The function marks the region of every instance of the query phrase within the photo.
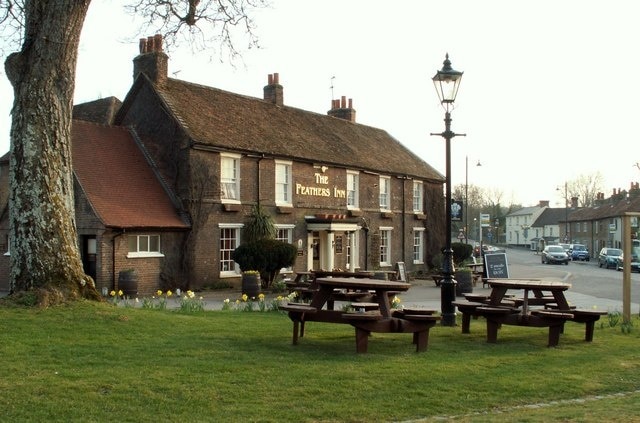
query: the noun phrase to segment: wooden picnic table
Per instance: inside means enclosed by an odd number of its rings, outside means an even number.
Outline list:
[[[463,314],[462,333],[469,333],[469,322],[471,317],[484,317],[487,322],[487,342],[493,343],[497,342],[497,334],[499,329],[503,324],[508,325],[539,327],[549,327],[548,346],[557,346],[560,335],[563,331],[565,322],[572,321],[585,324],[585,341],[592,342],[594,323],[606,312],[587,310],[580,310],[570,306],[564,294],[572,286],[567,283],[556,281],[545,281],[537,279],[488,279],[487,282],[492,289],[488,298],[483,301],[458,301],[454,303]],[[506,293],[511,290],[523,291],[523,297],[514,297]],[[531,306],[544,306],[544,308],[532,309]]]
[[[328,277],[315,279],[316,289],[309,305],[291,304],[280,307],[288,312],[290,318],[294,323],[293,343],[296,344],[299,337],[304,337],[304,323],[310,321],[327,323],[350,324],[355,328],[356,350],[360,354],[368,351],[368,340],[372,332],[391,333],[411,333],[418,352],[427,350],[429,330],[441,317],[434,315],[435,309],[428,313],[398,312],[392,309],[390,299],[390,292],[406,292],[410,287],[410,283],[367,278]],[[348,312],[333,309],[329,306],[334,297],[335,290],[343,289],[359,292],[374,292],[373,299],[377,305],[376,310],[370,310],[372,306],[361,307],[360,311]]]

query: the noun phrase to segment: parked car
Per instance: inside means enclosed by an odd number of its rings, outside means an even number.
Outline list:
[[[598,258],[599,263],[599,267],[612,268],[617,268],[618,259],[622,254],[622,250],[617,248],[605,248],[607,247],[601,249]]]
[[[562,246],[557,245],[548,245],[543,249],[541,256],[541,260],[542,264],[561,263],[568,265],[569,261],[569,257]]]
[[[634,272],[640,272],[640,261],[638,261],[638,254],[636,249],[634,247],[634,251],[632,252],[631,265],[631,271]],[[624,255],[622,252],[621,254],[618,258],[617,263],[616,270],[620,271],[623,270]]]
[[[567,254],[568,255],[570,255],[570,244],[562,243],[558,244],[563,247],[563,248]]]
[[[570,247],[571,254],[571,258],[573,261],[577,260],[586,261],[590,261],[590,257],[589,252],[586,246],[582,244],[571,244]]]

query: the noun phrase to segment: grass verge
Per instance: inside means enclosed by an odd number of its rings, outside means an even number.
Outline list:
[[[291,346],[291,323],[285,314],[270,312],[209,311],[187,314],[174,311],[129,308],[83,302],[44,310],[0,307],[0,405],[4,421],[126,422],[167,421],[203,422],[220,421],[372,422],[397,421],[640,421],[640,363],[639,320],[636,316],[631,333],[623,333],[619,326],[610,327],[606,317],[598,321],[593,343],[584,343],[584,325],[568,323],[557,348],[546,348],[547,329],[503,326],[497,344],[486,344],[484,320],[472,320],[471,335],[461,335],[459,327],[434,327],[431,332],[428,352],[416,354],[409,334],[372,334],[368,354],[355,354],[354,332],[350,326],[309,322],[300,345]]]

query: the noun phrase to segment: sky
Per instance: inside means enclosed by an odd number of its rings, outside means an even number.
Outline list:
[[[261,48],[242,50],[243,62],[220,62],[217,51],[196,51],[182,44],[170,52],[169,73],[172,77],[259,98],[270,73],[279,73],[286,105],[326,115],[333,98],[352,98],[357,122],[383,129],[444,175],[446,171],[445,140],[429,134],[444,131],[444,113],[431,80],[448,52],[453,68],[464,73],[452,117],[452,130],[462,135],[451,140],[452,187],[467,182],[500,195],[499,203],[532,206],[548,199],[552,207],[564,207],[564,184],[583,175],[602,174],[604,195],[640,180],[638,137],[640,86],[640,59],[638,51],[640,4],[637,0],[449,0],[401,0],[394,2],[375,0],[271,0],[271,7],[253,15]],[[132,82],[132,60],[138,53],[138,40],[140,27],[122,9],[123,0],[93,0],[82,32],[76,79],[75,103],[113,96],[123,100]],[[12,91],[3,69],[0,73],[0,155],[8,151]]]

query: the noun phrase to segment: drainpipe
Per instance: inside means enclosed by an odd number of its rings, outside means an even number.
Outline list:
[[[116,246],[115,242],[117,238],[124,234],[126,232],[124,229],[120,232],[115,234],[112,239],[112,286],[115,291],[116,287],[116,265],[115,260]]]

